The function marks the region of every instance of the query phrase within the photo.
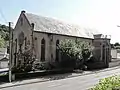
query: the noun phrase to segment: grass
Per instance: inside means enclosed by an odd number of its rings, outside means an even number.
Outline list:
[[[89,90],[120,90],[120,75],[113,75],[115,76],[108,77],[100,80],[98,84],[97,84],[92,88]]]
[[[8,73],[1,73],[0,76],[4,76],[8,75]]]

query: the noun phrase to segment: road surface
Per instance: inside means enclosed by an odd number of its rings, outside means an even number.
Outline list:
[[[112,75],[116,75],[120,74],[120,69],[113,69],[115,70],[111,70],[103,72],[91,74],[82,76],[75,77],[63,79],[50,81],[45,82],[41,82],[29,84],[25,84],[23,85],[10,87],[1,89],[0,90],[86,90],[91,87],[95,85],[97,82],[98,84],[99,79],[107,77]]]

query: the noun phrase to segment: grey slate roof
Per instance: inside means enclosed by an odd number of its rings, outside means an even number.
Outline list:
[[[93,39],[93,34],[99,34],[99,32],[95,30],[88,28],[81,27],[77,25],[69,24],[59,20],[47,17],[40,16],[33,14],[29,13],[25,13],[25,15],[30,23],[34,23],[35,27],[34,25],[34,30],[37,31],[52,33],[66,35],[80,37],[88,38]]]
[[[6,57],[4,57],[0,59],[0,63],[2,61],[8,61],[10,60]]]

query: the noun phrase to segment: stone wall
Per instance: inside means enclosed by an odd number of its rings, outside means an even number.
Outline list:
[[[46,61],[50,61],[54,62],[56,59],[56,41],[59,40],[60,41],[66,39],[75,39],[73,40],[80,39],[78,40],[89,42],[92,46],[92,39],[79,38],[66,36],[62,35],[51,34],[36,32],[34,32],[34,36],[38,39],[34,41],[36,42],[34,42],[35,44],[34,43],[35,47],[36,56],[38,59],[39,61],[41,57],[41,52],[42,54],[41,49],[41,40],[44,38],[46,42],[46,46],[44,47],[46,47],[45,52],[45,59]]]
[[[94,52],[93,52],[95,57],[98,63],[99,62],[104,62],[106,66],[107,64],[108,66],[108,64],[111,60],[111,50],[110,39],[105,37],[102,37],[102,34],[98,34],[100,35],[95,35],[94,38],[93,45],[95,48],[94,47]]]

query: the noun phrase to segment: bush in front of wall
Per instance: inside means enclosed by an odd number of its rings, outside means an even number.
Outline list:
[[[67,68],[71,67],[69,68],[81,69],[85,67],[87,62],[88,61],[89,61],[92,54],[93,47],[87,42],[78,40],[64,39],[66,40],[61,41],[59,45],[59,49],[61,54],[61,62],[60,60],[61,67],[67,67],[65,68],[69,67]]]

